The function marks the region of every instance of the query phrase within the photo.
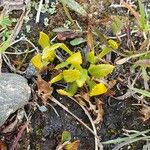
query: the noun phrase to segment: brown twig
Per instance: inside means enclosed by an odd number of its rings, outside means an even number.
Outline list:
[[[11,150],[15,150],[15,149],[17,145],[25,130],[29,124],[29,121],[27,121],[22,127],[20,131],[18,132],[17,136],[14,141],[10,149]]]

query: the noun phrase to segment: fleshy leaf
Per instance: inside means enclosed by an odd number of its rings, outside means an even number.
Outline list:
[[[65,51],[69,54],[71,55],[72,53],[65,44],[61,43],[55,43],[57,44],[53,44],[52,46],[47,47],[43,50],[42,59],[44,61],[48,62],[52,62],[56,56],[55,55],[56,50],[59,48],[63,49]]]
[[[98,83],[100,84],[95,85],[92,89],[90,93],[91,98],[93,96],[95,96],[100,95],[106,93],[107,92],[107,88],[106,87],[103,83]]]
[[[104,47],[98,56],[100,58],[104,57],[106,55],[111,51],[109,47]]]
[[[79,79],[80,77],[80,71],[75,69],[74,70],[70,69],[68,70],[64,70],[63,73],[64,80],[67,82],[73,82]]]
[[[71,96],[72,96],[77,92],[78,88],[77,83],[75,82],[71,83],[70,83],[68,87],[67,91],[70,95]]]
[[[62,89],[57,89],[59,90],[55,90],[61,95],[68,96],[72,96],[72,94]]]
[[[43,49],[45,49],[45,48],[50,46],[50,40],[48,35],[43,32],[40,32],[40,36],[38,42]]]
[[[112,72],[114,68],[114,66],[109,64],[105,64],[93,65],[91,64],[88,70],[91,75],[97,78],[102,78],[108,75],[108,74],[112,73]]]
[[[79,65],[82,64],[82,57],[80,52],[75,52],[77,53],[72,54],[66,61],[71,64],[75,65]]]
[[[41,54],[38,54],[34,56],[31,60],[31,61],[33,65],[37,70],[41,70],[44,66],[42,62],[42,58]]]
[[[65,61],[66,62],[63,62],[59,64],[54,68],[57,69],[57,70],[65,67],[68,66],[69,63]]]
[[[56,50],[58,48],[60,48],[67,52],[69,55],[72,55],[72,53],[67,46],[63,43],[57,43],[53,45],[52,44],[51,49],[55,49]]]
[[[94,54],[94,51],[92,51],[88,53],[87,57],[87,61],[93,64],[97,63],[96,62],[96,58]]]
[[[78,3],[74,0],[59,0],[60,2],[66,5],[71,9],[84,16],[88,15],[87,14],[83,7]]]
[[[87,85],[88,85],[90,90],[92,90],[92,89],[96,84],[97,83],[92,80],[91,81],[89,77],[86,81]]]
[[[63,43],[55,43],[57,44],[53,44],[59,47],[65,51],[70,55],[74,54],[72,53],[74,52],[71,52],[67,46]]]
[[[75,46],[80,44],[86,42],[86,40],[82,38],[76,38],[72,40],[71,39],[70,44],[73,46]]]
[[[61,72],[60,74],[54,77],[50,82],[50,83],[54,83],[60,81],[62,78],[63,80],[63,74]]]
[[[65,51],[69,54],[72,55],[72,53],[64,43],[55,43],[57,44],[52,44],[54,45],[50,46],[49,50],[57,50],[59,48],[63,49]]]
[[[53,46],[52,46],[45,48],[43,51],[42,56],[42,60],[45,62],[53,62],[56,56],[55,55],[55,50]]]
[[[76,82],[78,86],[78,87],[82,87],[87,79],[88,77],[88,73],[86,69],[81,69],[80,73],[81,75],[80,74],[80,79],[76,80]]]
[[[119,46],[117,42],[111,39],[109,40],[108,41],[109,45],[114,49],[118,49]]]
[[[63,131],[61,141],[61,143],[63,143],[71,140],[71,133],[68,131]]]

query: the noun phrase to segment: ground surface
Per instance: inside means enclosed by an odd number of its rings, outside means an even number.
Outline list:
[[[50,106],[47,105],[48,111],[42,112],[37,109],[33,111],[30,105],[27,105],[25,109],[27,113],[31,110],[32,114],[31,123],[32,132],[24,134],[21,139],[19,143],[18,150],[26,150],[29,145],[31,150],[54,150],[59,143],[58,139],[64,130],[70,131],[72,135],[72,139],[76,139],[80,140],[79,150],[94,150],[94,137],[84,126],[79,123],[72,117],[68,114],[61,108],[55,105],[54,106],[57,111],[59,115],[59,117]],[[141,118],[142,115],[139,113],[140,107],[132,104],[137,104],[138,102],[137,100],[131,97],[123,100],[116,100],[108,96],[104,96],[100,98],[104,104],[103,106],[104,110],[104,117],[103,122],[97,125],[98,134],[103,142],[120,137],[124,137],[123,134],[123,129],[142,131],[149,128],[149,121],[143,122]],[[36,12],[32,7],[32,12],[33,16],[28,23],[23,25],[20,35],[24,34],[37,46],[38,46],[37,42],[39,33],[40,31],[44,31],[49,34],[53,28],[60,27],[65,23],[66,17],[64,14],[62,7],[59,6],[59,11],[58,11],[52,15],[46,14],[41,14],[39,24],[35,24],[35,18]],[[124,94],[127,90],[127,80],[130,73],[129,69],[128,64],[124,64],[117,73],[115,72],[111,77],[115,79],[122,76],[124,80],[121,82],[117,82],[118,86],[114,87],[115,95],[116,97]],[[90,126],[90,123],[87,117],[81,108],[74,102],[68,98],[61,96],[54,92],[54,97],[61,102],[88,125]],[[136,142],[124,147],[123,150],[131,149],[132,150],[141,150],[145,142]],[[12,142],[12,138],[17,134],[17,129],[10,134],[2,135],[6,137],[6,141],[7,145],[11,146]],[[34,86],[34,91],[38,90],[33,83],[33,77],[28,79],[30,87]],[[48,17],[50,20],[49,25],[46,27],[43,22],[45,17]],[[104,150],[112,150],[114,146],[113,144],[104,146]],[[12,72],[9,70],[5,63],[1,71],[6,72]],[[30,59],[34,54],[31,54],[23,67],[27,67]],[[30,24],[30,31],[28,34],[26,31],[26,26]],[[27,45],[23,44],[15,45],[21,49]],[[19,15],[20,11],[14,11],[13,16]],[[31,102],[36,100],[32,94]],[[84,21],[80,20],[81,18],[78,19],[84,26]],[[11,55],[11,60],[16,59],[15,55],[14,58]],[[124,14],[123,10],[120,10],[120,14]],[[109,0],[106,4],[106,9],[109,4]],[[124,42],[122,47],[126,47],[125,42]],[[112,12],[109,9],[107,13]],[[37,102],[41,104],[40,99]],[[44,73],[44,78],[47,78]],[[73,17],[77,17],[75,14]],[[24,73],[23,76],[27,76]],[[116,57],[114,54],[114,59]]]

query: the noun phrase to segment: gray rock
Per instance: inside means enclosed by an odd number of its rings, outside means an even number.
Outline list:
[[[1,74],[0,75],[0,126],[2,126],[9,116],[18,109],[24,107],[24,106],[28,101],[30,97],[31,91],[31,90],[27,83],[27,80],[23,77],[19,75],[11,73],[3,73]]]
[[[31,62],[30,62],[25,72],[25,74],[26,78],[30,78],[36,75],[37,71],[34,67]]]

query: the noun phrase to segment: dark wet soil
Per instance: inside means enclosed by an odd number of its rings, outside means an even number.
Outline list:
[[[92,134],[82,125],[76,121],[73,117],[68,114],[58,106],[54,106],[58,112],[59,116],[57,116],[53,109],[49,108],[49,110],[45,113],[41,113],[40,111],[36,110],[32,118],[32,124],[33,132],[34,133],[30,134],[30,139],[31,149],[35,149],[35,147],[37,147],[42,150],[50,150],[48,149],[54,150],[59,143],[58,138],[64,130],[68,131],[72,134],[72,138],[75,140],[77,139],[81,141],[80,145],[79,150],[94,150],[94,138]],[[132,98],[124,101],[113,100],[109,103],[107,99],[104,100],[104,121],[100,124],[95,127],[97,127],[98,135],[101,137],[102,141],[106,141],[120,137],[123,137],[123,133],[122,129],[135,130],[142,131],[149,128],[149,123],[147,122],[143,123],[141,119],[140,120],[139,108],[131,105],[135,102]],[[57,96],[57,99],[61,102],[86,123],[90,126],[89,121],[87,117],[82,110],[76,103],[69,99],[65,97],[63,97]],[[138,142],[130,145],[130,149],[134,150],[141,149],[145,143],[143,142]],[[108,146],[104,146],[104,150],[113,150],[111,149],[115,146],[113,145],[106,145]],[[127,147],[125,147],[124,150],[127,150]]]

